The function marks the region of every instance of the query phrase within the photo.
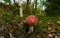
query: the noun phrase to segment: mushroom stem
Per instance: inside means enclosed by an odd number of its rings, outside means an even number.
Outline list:
[[[33,31],[34,27],[32,26],[29,27],[29,32],[28,33],[34,32]]]

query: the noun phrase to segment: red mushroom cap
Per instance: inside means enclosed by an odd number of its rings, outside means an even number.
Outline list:
[[[28,16],[26,19],[26,23],[28,24],[32,24],[33,23],[34,24],[38,22],[38,20],[36,16],[32,15]]]

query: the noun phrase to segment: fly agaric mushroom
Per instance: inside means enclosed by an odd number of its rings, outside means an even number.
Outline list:
[[[29,29],[27,31],[29,32],[27,33],[33,32],[34,27],[32,26],[36,24],[37,24],[38,20],[36,16],[32,15],[31,15],[27,17],[26,20],[25,19],[27,26],[26,24],[26,29]]]

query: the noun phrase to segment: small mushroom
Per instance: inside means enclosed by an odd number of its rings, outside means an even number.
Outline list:
[[[55,35],[55,38],[59,38],[59,36],[57,35]]]
[[[41,38],[40,35],[36,35],[36,38]]]
[[[48,35],[49,37],[53,37],[53,36],[50,32]]]

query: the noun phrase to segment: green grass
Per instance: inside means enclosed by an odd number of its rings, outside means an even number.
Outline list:
[[[54,17],[42,16],[38,16],[37,15],[38,19],[47,20],[59,21],[60,21],[60,17]]]

